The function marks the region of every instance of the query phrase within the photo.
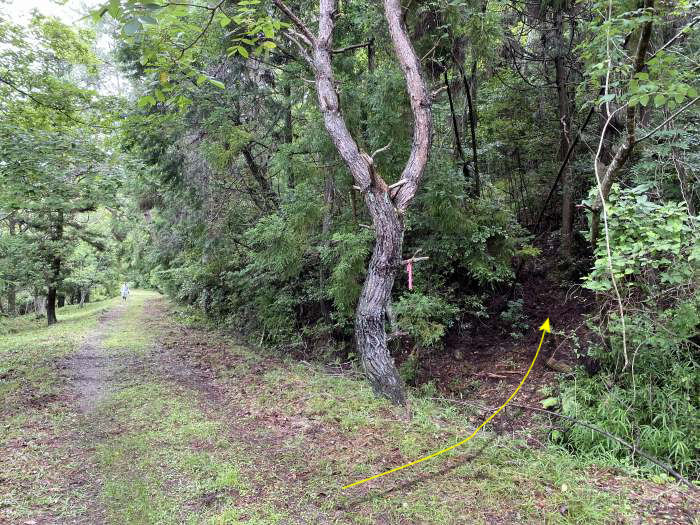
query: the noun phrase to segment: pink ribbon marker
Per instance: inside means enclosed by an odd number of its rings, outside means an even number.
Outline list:
[[[409,261],[406,266],[406,270],[408,274],[408,289],[412,291],[413,285],[413,278],[412,265],[412,261]]]

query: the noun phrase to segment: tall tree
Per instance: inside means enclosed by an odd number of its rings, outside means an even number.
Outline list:
[[[404,74],[414,120],[413,142],[408,160],[399,181],[389,186],[378,173],[372,157],[362,150],[350,132],[340,110],[340,100],[335,86],[331,60],[336,7],[335,0],[321,0],[319,8],[319,29],[317,35],[313,35],[303,22],[280,0],[274,0],[277,7],[287,15],[301,33],[305,43],[311,50],[310,61],[315,72],[318,101],[326,129],[364,196],[366,205],[371,217],[376,239],[362,292],[358,303],[355,324],[356,343],[366,371],[375,390],[398,404],[405,404],[405,393],[402,381],[388,351],[385,323],[396,273],[403,263],[402,253],[405,212],[418,190],[429,154],[432,136],[431,98],[421,72],[420,62],[408,36],[403,19],[403,10],[398,0],[384,0],[384,11],[395,53]]]

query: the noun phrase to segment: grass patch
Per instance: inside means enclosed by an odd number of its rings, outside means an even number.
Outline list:
[[[160,295],[154,292],[135,290],[130,295],[128,300],[124,305],[126,309],[116,322],[114,326],[105,337],[102,342],[103,347],[113,353],[143,353],[151,347],[155,339],[155,334],[144,322],[144,309],[146,302],[156,299]]]
[[[32,314],[2,321],[0,344],[0,455],[3,459],[0,474],[0,522],[22,523],[30,518],[43,518],[47,520],[68,520],[81,512],[87,504],[86,495],[77,490],[70,490],[67,486],[74,471],[84,466],[72,446],[78,422],[76,414],[65,398],[65,380],[60,370],[62,360],[77,350],[89,332],[96,327],[99,315],[118,304],[116,298],[88,304],[83,307],[69,306],[58,309],[58,324],[48,327],[45,319]]]
[[[96,326],[98,315],[117,304],[116,298],[89,304],[82,308],[73,305],[58,309],[58,323],[47,327],[45,318],[38,318],[33,314],[2,320],[5,333],[0,339],[0,400],[3,406],[3,414],[13,413],[27,404],[39,402],[59,393],[62,383],[57,372],[57,360],[77,350],[89,331]]]
[[[161,384],[148,383],[122,390],[101,406],[99,418],[104,421],[104,426],[117,430],[116,435],[100,444],[97,449],[97,462],[105,480],[102,497],[112,523],[201,523],[205,517],[214,518],[223,507],[248,490],[248,485],[239,468],[233,445],[224,438],[220,422],[209,421],[182,392],[173,391]]]
[[[59,397],[64,386],[56,365],[76,348],[94,326],[100,311],[119,305],[116,299],[75,312],[68,310],[57,327],[47,329],[31,319],[18,320],[11,341],[0,342],[0,366],[13,370],[12,383],[0,384],[7,400],[0,429],[0,454],[9,458],[0,477],[0,521],[91,522],[132,524],[417,523],[622,523],[638,513],[623,489],[603,491],[589,477],[597,467],[553,447],[536,449],[487,429],[462,447],[429,461],[348,490],[341,486],[428,455],[466,437],[481,422],[482,414],[461,412],[453,407],[413,395],[410,421],[403,410],[375,397],[365,381],[327,375],[320,366],[296,363],[233,344],[225,334],[175,324],[157,294],[135,291],[121,316],[105,326],[102,342],[113,362],[123,364],[115,378],[121,381],[91,414],[79,415]],[[68,483],[80,472],[89,472],[86,488]],[[36,396],[55,395],[59,401],[32,403]],[[20,355],[21,345],[29,345],[28,355]]]
[[[305,480],[304,489],[323,512],[332,512],[341,522],[374,523],[384,521],[399,523],[488,523],[494,521],[532,523],[605,523],[625,517],[631,510],[622,497],[597,490],[587,479],[587,465],[555,449],[533,450],[487,432],[479,435],[467,444],[442,456],[347,491],[340,490],[341,486],[420,458],[462,439],[471,433],[473,426],[453,408],[418,398],[411,399],[413,418],[406,422],[402,411],[375,397],[364,383],[349,379],[330,377],[311,367],[295,366],[284,375],[267,372],[255,388],[263,395],[252,395],[256,400],[265,399],[256,408],[264,413],[257,419],[268,419],[270,411],[281,412],[293,420],[303,420],[314,429],[323,428],[323,433],[311,432],[307,439],[288,437],[271,463],[257,470],[312,473]],[[281,483],[273,483],[271,499],[283,508],[302,494]],[[269,403],[279,393],[277,404]],[[270,477],[260,482],[270,484]]]

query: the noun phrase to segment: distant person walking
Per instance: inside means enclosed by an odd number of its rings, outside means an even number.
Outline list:
[[[121,296],[124,302],[125,301],[126,301],[128,296],[129,296],[130,291],[127,283],[126,282],[122,284],[121,291]]]

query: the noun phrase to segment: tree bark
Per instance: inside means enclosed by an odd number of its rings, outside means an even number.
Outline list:
[[[444,81],[448,98],[452,124],[456,152],[462,164],[462,172],[465,180],[467,183],[471,179],[471,175],[461,142],[461,138],[453,101],[452,93],[449,81],[447,68],[444,72]]]
[[[563,18],[563,10],[556,10],[555,15],[555,55],[554,60],[556,84],[558,99],[558,108],[561,140],[559,157],[561,161],[565,159],[572,141],[571,128],[571,106],[566,81],[566,73],[564,63]],[[572,166],[574,153],[572,151],[570,161],[565,165],[562,181],[562,193],[561,216],[562,221],[560,239],[560,255],[568,259],[572,255],[571,251],[573,234],[573,171]]]
[[[85,288],[81,288],[80,291],[80,300],[79,307],[82,308],[84,307],[85,301],[87,295],[87,291]]]
[[[55,253],[50,257],[50,270],[48,282],[48,290],[46,304],[47,325],[52,325],[57,322],[56,313],[56,308],[57,290],[60,283],[61,273],[61,256]],[[63,221],[64,219],[62,211],[58,211],[56,218],[53,224],[50,239],[56,243],[63,239]],[[59,248],[55,245],[51,248],[55,251]]]
[[[265,174],[255,160],[250,144],[241,149],[241,151],[252,176],[257,183],[265,200],[268,204],[267,208],[269,210],[277,208],[279,204],[278,198]]]
[[[471,93],[471,88],[469,82],[465,82],[464,84],[468,107],[472,151],[474,178],[474,195],[479,198],[480,192],[480,178],[478,166],[477,148],[476,133],[477,123],[475,110]],[[476,70],[474,66],[473,70],[475,76]]]
[[[16,315],[16,286],[12,281],[8,286],[7,295],[8,311],[8,315],[12,316]],[[10,218],[9,221],[9,235],[13,237],[16,233],[15,226],[16,228],[16,223],[14,219]]]
[[[319,106],[327,130],[337,150],[345,162],[364,197],[375,230],[376,240],[356,312],[355,327],[356,343],[369,379],[375,391],[398,404],[405,404],[406,399],[404,386],[388,350],[385,326],[386,308],[389,303],[396,273],[400,266],[404,228],[403,215],[418,188],[428,157],[432,138],[431,101],[420,71],[420,64],[402,21],[402,9],[398,0],[384,0],[384,8],[394,49],[405,78],[414,120],[413,146],[401,178],[402,184],[391,190],[376,171],[371,157],[360,148],[348,129],[341,113],[338,94],[335,88],[331,63],[332,45],[336,0],[320,0],[318,34],[314,37],[300,19],[280,0],[274,0],[276,6],[289,17],[301,32],[300,36],[312,50],[310,61],[314,68]]]
[[[594,163],[597,174],[602,174],[600,181],[600,189],[591,207],[591,245],[594,252],[596,248],[600,231],[601,214],[613,183],[617,175],[629,158],[636,143],[636,108],[628,105],[626,111],[626,129],[624,141],[618,148],[607,167],[597,156]],[[651,35],[652,23],[651,20],[643,24],[634,57],[634,63],[630,76],[630,80],[645,67],[646,55]],[[644,0],[644,9],[652,9],[654,5],[654,0]]]
[[[50,285],[48,288],[48,293],[46,299],[46,310],[47,322],[49,326],[57,323],[56,312],[56,297],[57,293],[55,287]]]
[[[472,77],[471,82],[467,77],[462,63],[453,55],[453,61],[457,66],[461,76],[467,104],[467,110],[464,114],[464,126],[466,127],[468,121],[470,131],[473,166],[472,165],[473,177],[473,193],[476,198],[480,195],[480,178],[478,165],[476,133],[477,125],[477,118],[474,101],[476,90],[476,60],[472,65]]]
[[[291,82],[287,81],[284,85],[285,107],[284,139],[286,144],[293,145],[293,118],[292,109],[291,86]],[[293,168],[289,166],[287,184],[290,189],[295,187],[295,177]]]

